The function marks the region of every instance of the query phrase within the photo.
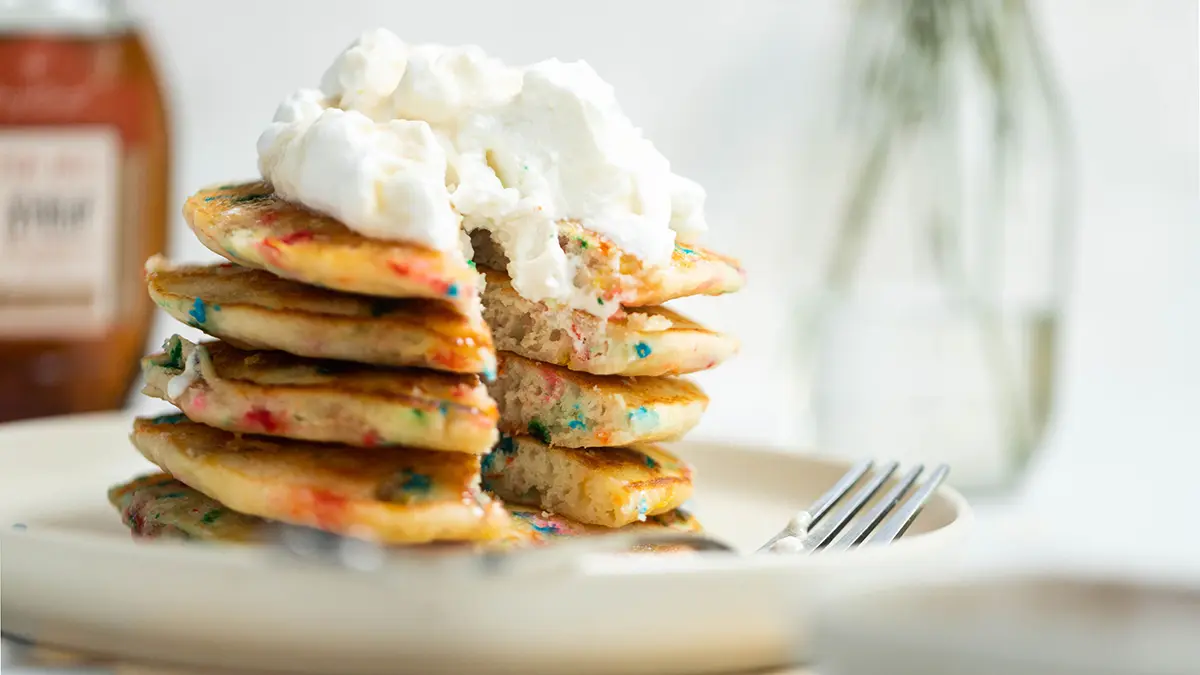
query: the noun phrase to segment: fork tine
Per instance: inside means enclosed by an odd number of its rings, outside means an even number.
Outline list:
[[[846,502],[842,505],[826,519],[810,530],[808,534],[802,538],[803,550],[810,552],[820,548],[838,534],[841,530],[878,490],[897,468],[899,463],[893,461],[885,465],[862,487]]]
[[[815,501],[807,510],[812,519],[812,524],[815,524],[823,518],[832,506],[846,494],[873,466],[873,461],[868,459],[856,463],[825,493]]]
[[[830,508],[850,490],[873,465],[873,461],[868,459],[857,462],[826,492],[810,505],[805,511],[811,517],[810,526],[826,515]],[[758,552],[768,551],[776,542],[785,537],[804,534],[792,531],[790,522],[788,527],[777,533],[758,549]]]
[[[837,539],[826,545],[825,550],[840,550],[847,549],[861,542],[870,531],[877,526],[890,511],[895,507],[902,497],[910,488],[924,470],[924,466],[919,464],[907,472],[867,513],[851,522]]]
[[[903,535],[927,501],[949,472],[949,467],[942,463],[934,471],[884,522],[881,526],[871,533],[865,543],[869,544],[888,543]]]

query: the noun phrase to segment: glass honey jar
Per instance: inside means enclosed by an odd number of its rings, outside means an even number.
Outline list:
[[[163,96],[153,63],[135,25],[118,0],[9,0],[0,3],[0,421],[120,408],[136,375],[152,320],[152,306],[143,287],[143,260],[165,248],[169,162],[169,143]]]

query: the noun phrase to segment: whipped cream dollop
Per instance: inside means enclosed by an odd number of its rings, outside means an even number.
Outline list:
[[[610,86],[587,64],[548,60],[525,67],[510,67],[473,46],[407,45],[387,30],[367,31],[337,58],[316,89],[301,89],[285,99],[258,143],[260,172],[282,196],[328,214],[366,236],[410,242],[470,256],[469,231],[486,229],[509,257],[508,272],[518,293],[531,300],[562,302],[597,313],[611,313],[617,306],[597,304],[590,289],[578,289],[573,283],[578,262],[558,242],[558,221],[572,220],[604,236],[649,266],[668,264],[676,241],[691,242],[705,230],[703,188],[671,171],[670,163],[623,113]]]

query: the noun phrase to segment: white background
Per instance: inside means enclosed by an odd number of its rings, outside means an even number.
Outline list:
[[[412,42],[475,43],[510,62],[525,63],[552,56],[587,60],[614,86],[626,111],[682,172],[709,188],[710,246],[741,257],[751,281],[742,294],[688,303],[689,312],[744,339],[740,357],[701,379],[714,400],[696,435],[795,446],[793,340],[787,332],[801,254],[795,246],[804,227],[831,219],[834,149],[823,137],[833,107],[843,3],[825,1],[611,0],[603,2],[442,2],[274,0],[209,0],[203,3],[138,0],[129,3],[145,22],[171,98],[175,145],[174,204],[201,185],[256,175],[254,142],[282,96],[297,87],[314,85],[335,54],[366,27],[385,26]],[[1200,440],[1195,413],[1200,400],[1200,171],[1196,2],[1189,0],[1043,0],[1035,5],[1070,105],[1081,166],[1080,221],[1075,243],[1058,392],[1058,422],[1032,478],[1030,503],[1043,503],[1102,549],[1132,537],[1118,528],[1155,522],[1163,529],[1145,545],[1154,556],[1195,537],[1186,514],[1200,509]],[[169,251],[177,260],[210,258],[176,217]],[[178,328],[162,320],[155,341]]]

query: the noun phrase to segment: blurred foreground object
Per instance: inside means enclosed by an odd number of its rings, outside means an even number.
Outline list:
[[[144,260],[164,248],[167,208],[168,143],[162,97],[150,58],[118,0],[0,0],[0,421],[121,407],[137,369],[151,319],[151,304],[141,283]]]
[[[1194,675],[1200,671],[1200,589],[1194,584],[1079,573],[1023,571],[999,574],[975,573],[956,581],[911,584],[903,588],[850,593],[829,603],[816,630],[815,648],[820,673],[827,675],[961,675]]]
[[[969,490],[1003,488],[1017,478],[1044,434],[1050,412],[1067,248],[1073,217],[1073,154],[1062,103],[1028,5],[1020,0],[862,0],[852,3],[846,73],[842,79],[853,143],[844,201],[824,258],[818,261],[823,277],[802,303],[802,360],[816,446],[825,451],[955,465],[953,483]]]

